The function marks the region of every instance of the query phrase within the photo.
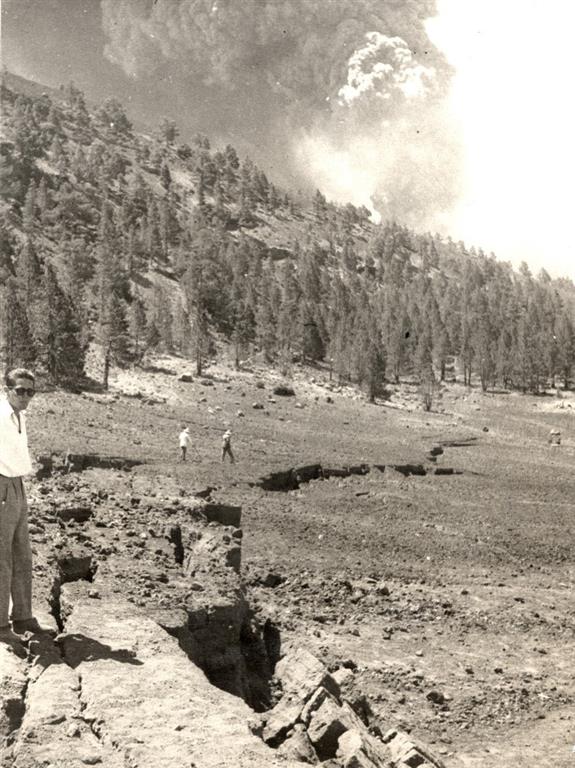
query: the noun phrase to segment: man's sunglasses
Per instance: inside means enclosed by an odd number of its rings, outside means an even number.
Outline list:
[[[25,396],[32,398],[35,394],[35,390],[30,388],[20,387],[14,387],[10,388],[20,397]]]

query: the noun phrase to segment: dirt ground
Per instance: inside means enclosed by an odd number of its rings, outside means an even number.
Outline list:
[[[296,370],[290,380],[296,396],[273,395],[273,389],[281,380],[263,369],[239,372],[214,365],[203,378],[181,383],[177,375],[190,372],[181,359],[157,360],[155,371],[116,374],[109,394],[42,393],[34,400],[28,416],[32,452],[89,453],[141,461],[131,475],[188,492],[212,485],[214,498],[243,507],[243,570],[252,604],[279,627],[283,643],[296,638],[333,665],[343,662],[355,671],[353,688],[385,728],[400,725],[431,746],[451,768],[542,768],[575,766],[575,606],[574,601],[575,397],[487,394],[452,383],[431,413],[421,411],[414,386],[394,387],[388,403],[371,405],[351,389],[332,386],[326,373]],[[311,480],[289,490],[265,491],[257,484],[263,476],[317,463],[332,470],[365,463],[367,474]],[[183,423],[189,426],[193,438],[188,462],[179,462],[177,437]],[[221,434],[230,426],[236,464],[220,462]],[[422,465],[426,475],[404,474],[390,465]],[[562,430],[562,446],[553,448],[546,440],[552,427]],[[444,450],[433,463],[427,452],[439,444]],[[435,469],[454,470],[455,474],[435,474]]]

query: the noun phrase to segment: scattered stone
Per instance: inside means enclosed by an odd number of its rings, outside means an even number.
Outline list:
[[[264,579],[261,581],[261,585],[266,588],[274,588],[280,585],[285,581],[285,577],[273,572],[268,572]]]
[[[273,388],[273,395],[284,396],[295,396],[295,392],[292,386],[286,385],[280,385]]]
[[[427,700],[433,703],[433,704],[442,705],[446,703],[446,699],[443,693],[434,689],[430,691],[426,696]]]

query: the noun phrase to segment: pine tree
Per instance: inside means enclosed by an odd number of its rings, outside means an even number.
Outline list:
[[[248,297],[249,252],[244,242],[232,252],[232,280],[230,298],[230,311],[232,319],[232,339],[234,347],[234,362],[236,370],[240,368],[240,357],[245,348],[255,340],[255,316]]]
[[[139,296],[135,296],[129,308],[128,313],[129,334],[131,345],[132,356],[135,362],[140,363],[146,349],[146,341],[148,329],[147,319],[144,304],[142,300]]]
[[[101,348],[103,364],[103,374],[102,378],[104,387],[108,388],[110,370],[113,364],[122,367],[130,361],[130,346],[129,331],[127,319],[127,306],[118,283],[115,261],[109,249],[102,245],[98,249],[99,256],[95,278],[97,294],[97,319],[95,331],[95,339]]]
[[[362,291],[357,297],[358,302],[355,315],[353,343],[357,381],[361,384],[365,383],[367,391],[369,402],[373,403],[380,390],[385,371],[385,357],[376,315],[366,292]]]
[[[31,238],[27,237],[16,259],[16,274],[19,291],[23,298],[24,305],[28,307],[34,303],[37,293],[38,286],[42,273],[40,262]]]
[[[258,347],[262,351],[267,362],[272,362],[276,352],[276,344],[277,306],[276,302],[277,292],[272,269],[268,261],[262,270],[258,288],[258,292],[256,316],[256,336]]]
[[[4,285],[0,285],[0,367],[6,371],[18,366],[29,367],[34,367],[36,360],[36,349],[30,329],[25,307],[18,297],[19,291],[17,281],[11,276]]]
[[[82,342],[81,329],[69,300],[58,284],[53,267],[47,263],[41,285],[41,297],[36,307],[41,311],[42,322],[36,324],[36,344],[39,362],[47,372],[51,382],[68,386],[74,385],[83,377],[85,352]]]
[[[569,389],[573,366],[575,362],[575,334],[573,321],[567,311],[563,308],[556,320],[555,331],[555,335],[557,347],[557,367],[563,379],[563,383],[564,389]]]
[[[292,262],[286,259],[280,267],[279,283],[281,291],[281,302],[278,317],[277,334],[280,356],[284,365],[289,365],[294,353],[297,349],[301,335],[298,331],[298,312],[300,296],[298,284],[295,277],[295,271]]]
[[[166,290],[160,285],[155,285],[153,292],[151,304],[150,323],[157,331],[160,340],[155,345],[156,347],[160,346],[165,352],[172,352],[174,341],[173,336],[173,318],[170,301]]]
[[[164,142],[165,146],[169,147],[175,144],[179,134],[179,130],[174,120],[166,118],[163,118],[159,127],[159,139]]]
[[[130,135],[132,130],[132,125],[126,116],[122,105],[116,98],[108,98],[100,105],[96,111],[96,117],[100,124],[105,128],[107,132],[115,136]]]

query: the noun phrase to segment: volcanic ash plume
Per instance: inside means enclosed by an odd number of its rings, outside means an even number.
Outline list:
[[[211,110],[214,133],[222,134],[222,115],[227,116],[229,136],[242,131],[259,149],[258,163],[272,166],[280,147],[291,147],[292,172],[310,187],[317,187],[336,201],[363,204],[416,226],[430,226],[436,215],[453,202],[458,174],[455,145],[447,132],[443,106],[450,75],[448,65],[428,39],[424,22],[435,13],[435,0],[102,0],[103,24],[107,37],[106,56],[134,77],[150,77],[157,69],[169,69],[170,78]]]
[[[320,187],[332,198],[367,206],[376,220],[381,216],[397,219],[417,229],[441,228],[441,212],[450,208],[456,195],[459,176],[457,143],[446,117],[443,97],[444,85],[435,67],[419,64],[406,42],[398,36],[390,37],[374,31],[366,34],[364,43],[349,57],[346,83],[340,87],[328,120],[317,120],[311,131],[304,131],[298,144],[296,155],[302,168],[307,168]]]
[[[424,96],[436,75],[435,69],[417,64],[406,42],[399,37],[390,38],[378,32],[371,32],[366,35],[366,45],[355,52],[349,60],[347,82],[338,92],[339,103],[349,105],[366,94],[373,93],[380,99],[389,100],[393,97],[394,91],[398,91],[407,98]]]

